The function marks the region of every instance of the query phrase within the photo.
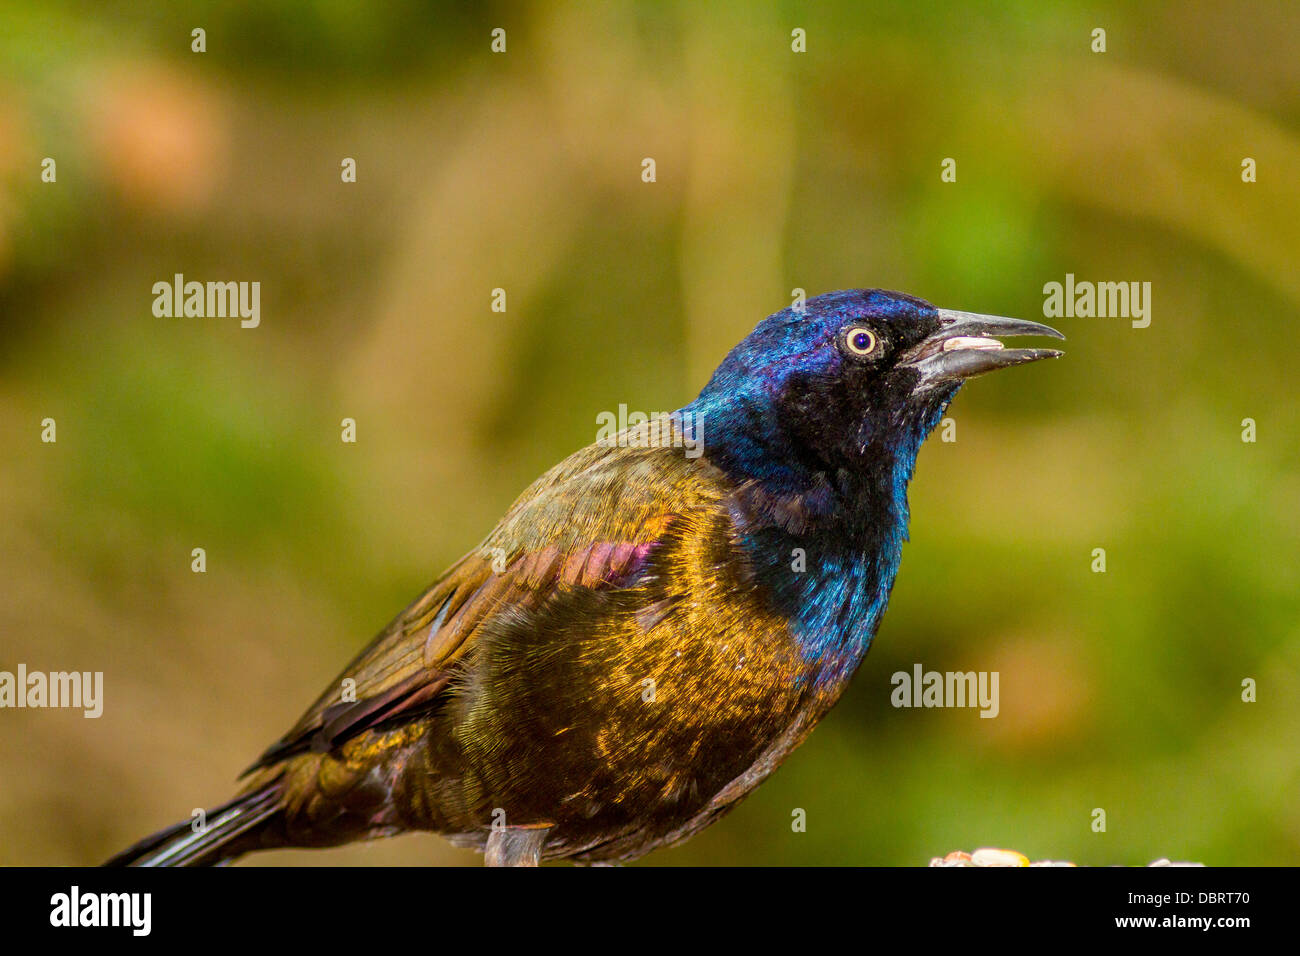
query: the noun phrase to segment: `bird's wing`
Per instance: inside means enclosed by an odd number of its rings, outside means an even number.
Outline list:
[[[533,608],[561,589],[615,590],[636,580],[658,540],[678,516],[716,504],[726,492],[720,476],[699,459],[689,458],[653,423],[621,436],[621,444],[596,444],[579,451],[546,473],[524,492],[481,545],[460,560],[397,617],[348,666],[285,736],[269,748],[247,772],[271,765],[300,752],[327,752],[351,737],[392,718],[410,715],[432,704],[450,683],[457,664],[485,623],[504,610]],[[647,448],[627,445],[648,434]]]

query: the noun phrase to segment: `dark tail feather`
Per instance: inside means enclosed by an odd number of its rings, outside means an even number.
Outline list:
[[[108,860],[103,865],[108,867],[131,866],[200,866],[220,864],[254,847],[247,844],[240,845],[240,839],[279,811],[280,781],[273,781],[265,786],[240,796],[210,812],[204,831],[195,832],[190,821],[185,821],[151,835]]]

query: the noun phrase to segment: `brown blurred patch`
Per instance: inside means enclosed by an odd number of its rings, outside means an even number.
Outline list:
[[[190,75],[155,63],[142,65],[115,65],[94,76],[82,105],[88,125],[92,164],[101,169],[104,179],[131,205],[168,213],[192,212],[204,208],[225,173],[231,134],[223,98]]]
[[[1129,490],[1137,484],[1136,466],[1114,454],[1126,438],[1115,423],[1088,417],[1060,418],[1047,425],[1002,422],[972,415],[961,416],[958,442],[948,445],[930,440],[926,459],[916,481],[916,501],[926,500],[927,510],[918,520],[932,521],[946,529],[965,529],[985,539],[1040,543],[1056,548],[1063,541],[1090,541],[1100,527],[1115,535],[1134,521]],[[952,488],[959,482],[972,489],[1016,489],[1015,507],[972,508],[964,497],[945,494],[922,497],[928,488]]]
[[[1058,747],[1062,738],[1076,734],[1089,718],[1091,702],[1096,696],[1095,680],[1075,638],[1069,635],[1037,632],[1009,635],[995,648],[992,669],[999,672],[1000,712],[996,718],[981,720],[979,729],[995,746],[1008,751],[1021,751],[1045,747]]]
[[[20,94],[9,86],[0,86],[0,277],[8,272],[13,254],[13,232],[19,206],[15,198],[16,184],[24,165],[31,161],[31,142],[26,115],[19,102]],[[39,175],[39,170],[33,169],[30,174],[35,178]]]

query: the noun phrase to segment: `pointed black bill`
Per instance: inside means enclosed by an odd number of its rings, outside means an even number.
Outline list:
[[[941,324],[940,329],[911,350],[900,363],[916,369],[920,375],[919,387],[963,380],[986,372],[1045,359],[1060,357],[1063,353],[1054,349],[1006,349],[995,336],[1037,335],[1064,339],[1063,333],[1040,323],[997,316],[939,309],[938,313]]]

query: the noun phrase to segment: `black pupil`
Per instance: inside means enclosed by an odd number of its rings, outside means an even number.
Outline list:
[[[853,336],[852,343],[856,349],[865,351],[868,347],[871,341],[869,333],[860,331]]]

